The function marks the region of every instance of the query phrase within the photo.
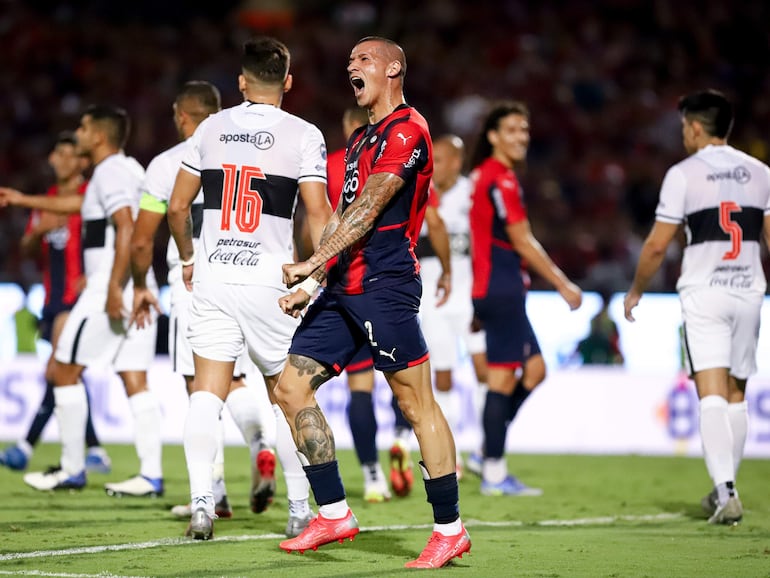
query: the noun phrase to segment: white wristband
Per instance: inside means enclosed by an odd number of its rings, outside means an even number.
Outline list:
[[[297,289],[301,289],[305,291],[308,295],[312,297],[317,289],[321,284],[312,277],[308,277],[303,281],[297,285]]]
[[[195,261],[195,254],[194,254],[187,260],[181,260],[180,258],[180,264],[184,267],[193,265]]]

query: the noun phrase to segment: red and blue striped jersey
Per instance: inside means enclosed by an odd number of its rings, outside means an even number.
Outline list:
[[[490,156],[482,162],[470,175],[473,182],[472,202],[470,212],[471,234],[471,250],[473,269],[472,298],[476,299],[498,294],[508,295],[523,294],[527,281],[520,255],[514,250],[506,229],[507,225],[527,220],[522,191],[514,171]]]
[[[404,180],[404,184],[377,218],[372,229],[360,240],[340,253],[336,263],[329,270],[327,289],[334,292],[349,294],[359,294],[381,287],[390,286],[418,276],[419,264],[414,251],[422,224],[429,195],[429,188],[433,170],[432,142],[426,120],[412,107],[401,105],[377,124],[360,127],[351,137],[345,154],[345,177],[340,202],[345,211],[362,192],[368,177],[380,173],[392,173]]]
[[[43,264],[43,281],[45,292],[45,305],[57,308],[73,305],[77,299],[80,287],[80,279],[83,273],[81,234],[82,222],[80,212],[68,216],[66,225],[48,232],[43,237],[41,243],[41,260]],[[30,232],[39,218],[39,211],[32,211],[25,231]],[[46,196],[58,196],[58,185],[53,185],[47,191]],[[83,182],[78,190],[78,194],[83,196],[88,182]]]

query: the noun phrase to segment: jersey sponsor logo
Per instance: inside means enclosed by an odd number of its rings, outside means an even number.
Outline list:
[[[708,283],[710,287],[738,289],[751,289],[753,284],[754,275],[751,266],[747,265],[736,266],[730,265],[716,267]]]
[[[45,239],[54,250],[64,250],[70,237],[70,233],[68,227],[59,227],[61,228],[53,229],[45,234]]]
[[[275,137],[269,132],[265,131],[261,131],[254,134],[244,133],[221,133],[219,140],[226,144],[231,143],[246,143],[251,144],[260,150],[266,150],[271,148],[275,142]]]
[[[412,168],[419,159],[421,155],[420,149],[414,148],[408,161],[404,164],[404,168],[408,169]]]
[[[253,241],[246,241],[238,239],[219,239],[216,248],[208,257],[209,263],[213,263],[237,266],[240,267],[254,267],[258,265],[261,252],[260,247],[261,243]]]
[[[738,166],[730,170],[722,171],[711,173],[706,177],[707,181],[713,182],[723,180],[734,180],[740,184],[747,184],[751,179],[751,174],[744,166]]]
[[[404,146],[406,146],[409,139],[413,138],[413,135],[404,136],[402,132],[398,132],[396,136],[398,136],[402,141]]]

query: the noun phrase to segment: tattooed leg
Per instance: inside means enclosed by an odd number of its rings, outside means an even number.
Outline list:
[[[310,464],[320,464],[329,462],[335,459],[335,446],[333,433],[320,408],[316,404],[315,408],[304,408],[297,413],[295,420],[296,436],[295,440],[299,451],[306,456]]]

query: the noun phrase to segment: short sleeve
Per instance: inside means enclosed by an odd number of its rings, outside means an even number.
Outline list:
[[[326,183],[327,179],[327,151],[324,139],[320,130],[313,125],[310,125],[303,136],[300,175],[297,181],[300,183],[308,181],[318,181]]]
[[[672,224],[679,224],[683,222],[685,217],[685,205],[686,179],[680,168],[674,166],[668,170],[663,180],[658,204],[655,212],[656,220],[659,221]]]
[[[495,181],[491,193],[494,207],[498,217],[507,224],[514,224],[523,221],[527,219],[526,211],[524,207],[520,186],[515,176],[509,173],[503,173]]]
[[[428,161],[429,148],[425,133],[420,126],[412,122],[404,122],[396,125],[388,133],[387,139],[381,143],[379,151],[370,174],[385,173],[392,173],[406,181],[412,178],[423,169]]]
[[[182,158],[181,169],[185,170],[200,178],[201,174],[201,156],[200,147],[203,133],[208,125],[210,116],[198,126],[193,134],[188,140],[189,144],[187,150]]]

